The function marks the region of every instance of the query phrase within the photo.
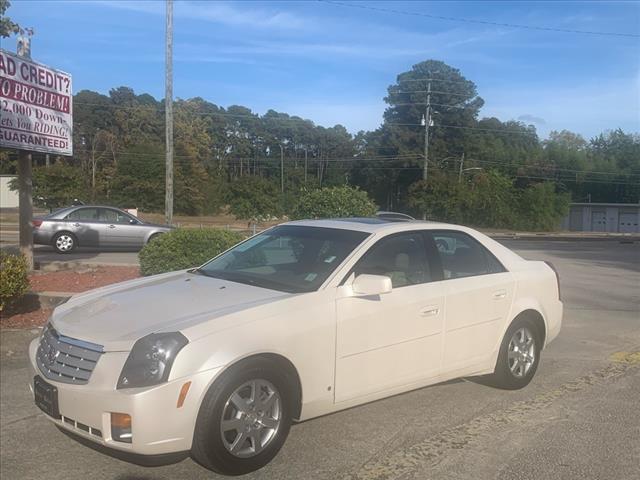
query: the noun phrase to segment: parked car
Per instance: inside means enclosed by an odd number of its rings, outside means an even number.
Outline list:
[[[32,222],[33,228],[34,244],[51,245],[59,253],[69,253],[79,246],[86,247],[106,247],[113,248],[117,247],[140,248],[158,236],[171,230],[171,226],[147,223],[120,209],[107,206],[79,205],[58,210],[42,218],[34,218]]]
[[[288,434],[292,421],[305,420],[457,377],[488,374],[494,384],[510,390],[527,386],[538,368],[541,352],[559,333],[563,311],[558,277],[548,263],[524,259],[483,234],[461,226],[423,222],[394,222],[373,218],[289,222],[272,228],[239,244],[197,268],[138,279],[77,295],[55,309],[41,336],[30,344],[29,353],[35,402],[58,427],[137,462],[191,456],[205,467],[224,474],[243,474],[264,466],[277,454]]]
[[[376,212],[376,217],[379,218],[392,221],[411,221],[416,219],[409,215],[397,212],[381,211]]]

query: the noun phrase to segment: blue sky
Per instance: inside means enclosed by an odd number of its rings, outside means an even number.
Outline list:
[[[174,95],[181,98],[199,96],[224,107],[238,103],[263,114],[269,108],[308,118],[322,125],[344,124],[351,132],[376,128],[380,124],[385,105],[382,99],[397,74],[426,59],[440,59],[460,69],[467,78],[475,82],[486,103],[481,115],[532,122],[544,138],[550,130],[570,129],[589,138],[608,128],[640,132],[640,39],[531,30],[448,21],[353,8],[320,2],[221,2],[176,0],[174,10]],[[74,90],[89,89],[105,93],[112,87],[126,85],[161,99],[164,95],[164,1],[61,1],[13,0],[8,15],[24,26],[33,26],[36,31],[32,46],[34,59],[73,74]],[[391,2],[365,2],[361,5],[504,23],[595,31],[640,33],[640,2]],[[2,48],[14,50],[14,40],[2,39]]]

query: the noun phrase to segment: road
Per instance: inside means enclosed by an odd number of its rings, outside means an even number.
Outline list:
[[[640,244],[623,244],[613,241],[568,242],[516,241],[506,243],[526,258],[552,260],[560,272],[565,314],[562,334],[544,351],[538,374],[526,389],[510,392],[494,389],[473,378],[447,382],[295,425],[281,453],[269,466],[245,477],[249,479],[416,479],[452,480],[509,479],[640,479],[640,417],[638,411],[640,392],[640,358],[632,353],[640,351]],[[26,345],[34,333],[27,331],[2,331],[1,364],[0,476],[4,479],[104,479],[129,480],[180,479],[221,479],[188,459],[176,465],[153,468],[138,467],[99,454],[61,435],[32,404],[27,387]]]

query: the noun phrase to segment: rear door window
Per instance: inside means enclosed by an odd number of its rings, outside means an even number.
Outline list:
[[[128,224],[130,221],[130,217],[119,211],[111,209],[101,208],[99,211],[99,220],[102,222],[124,224]]]
[[[448,231],[435,231],[430,233],[436,246],[443,272],[443,279],[451,279],[505,272],[506,270],[503,265],[481,244],[470,236],[462,232]]]
[[[98,221],[98,209],[94,208],[80,208],[70,213],[66,218],[67,220],[80,221],[94,222]]]

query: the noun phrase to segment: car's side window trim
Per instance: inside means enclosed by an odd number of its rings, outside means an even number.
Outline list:
[[[462,279],[508,272],[508,270],[500,260],[486,247],[478,240],[468,233],[459,230],[447,229],[443,230],[425,230],[425,234],[430,235],[434,245],[436,245],[435,238],[433,238],[439,234],[445,235],[450,234],[455,234],[463,237],[478,246],[484,254],[488,267],[490,258],[494,260],[495,263],[501,267],[501,271],[481,273],[479,273],[457,278],[444,278],[444,270],[441,264],[442,281],[458,280]],[[436,252],[440,263],[442,263],[440,253],[436,248]]]
[[[415,235],[421,237],[423,241],[423,245],[424,247],[426,242],[423,234],[424,230],[409,230],[407,231],[397,232],[381,237],[374,243],[358,258],[354,264],[343,277],[338,286],[343,286],[355,271],[355,270],[363,259],[375,248],[383,242],[395,237],[406,235]],[[423,285],[428,283],[432,283],[438,279],[431,279],[430,281],[413,284],[409,284],[401,286],[397,286],[393,287],[394,291],[396,289],[418,285]],[[427,252],[425,249],[424,255],[425,267],[429,268],[429,272],[431,275],[431,264],[428,259]]]
[[[432,273],[432,282],[444,280],[444,271],[441,258],[435,241],[429,230],[423,230],[422,234],[426,251],[426,260]]]

